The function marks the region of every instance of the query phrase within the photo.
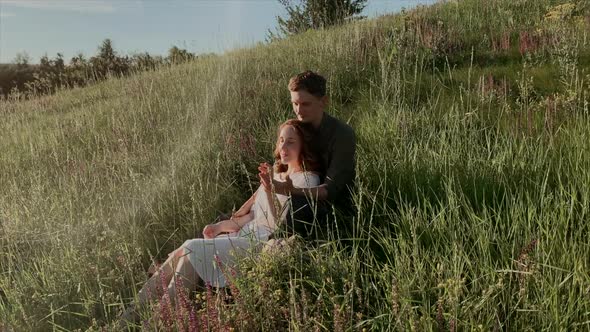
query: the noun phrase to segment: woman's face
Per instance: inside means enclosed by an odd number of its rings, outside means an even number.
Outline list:
[[[279,134],[279,138],[278,142],[279,146],[279,152],[282,165],[283,164],[292,164],[290,165],[295,166],[300,163],[299,158],[301,151],[301,141],[295,129],[292,126],[288,125],[282,128]]]

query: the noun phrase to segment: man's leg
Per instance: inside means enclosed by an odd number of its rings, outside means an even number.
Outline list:
[[[331,208],[329,204],[323,201],[316,202],[304,196],[291,196],[291,209],[287,213],[285,229],[288,236],[296,234],[307,240],[324,240],[328,239],[328,235],[331,228],[330,221],[330,214]]]

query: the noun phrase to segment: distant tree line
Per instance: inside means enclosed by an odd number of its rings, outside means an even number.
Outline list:
[[[34,78],[34,74],[37,69],[37,65],[32,65],[28,64],[24,65],[10,64],[0,64],[0,97],[8,94],[12,91],[13,92],[20,91],[24,91],[26,83],[31,82]]]
[[[0,97],[12,94],[17,94],[22,97],[32,95],[49,94],[64,88],[80,87],[112,77],[126,76],[136,72],[152,70],[164,65],[174,65],[187,62],[195,59],[196,55],[186,50],[174,46],[169,49],[167,56],[155,56],[145,52],[128,56],[121,56],[116,52],[110,39],[105,39],[99,47],[96,55],[87,59],[82,53],[72,57],[67,64],[62,54],[58,53],[54,58],[50,58],[46,55],[40,58],[39,64],[30,64],[30,58],[25,54],[18,54],[12,64],[0,65]]]
[[[153,70],[163,65],[173,65],[190,61],[196,58],[195,54],[174,46],[170,48],[167,56],[153,56],[146,52],[127,56],[121,56],[114,50],[111,39],[105,39],[99,47],[96,55],[86,59],[82,53],[71,58],[68,65],[64,60],[63,56],[60,52],[52,60],[46,55],[41,58],[39,65],[31,65],[28,56],[22,54],[17,56],[13,64],[4,65],[0,64],[0,97],[11,94],[25,96],[53,93],[58,89],[84,86],[113,76],[118,77],[142,71]],[[288,14],[284,17],[277,17],[278,26],[275,32],[269,30],[268,35],[269,41],[304,32],[311,29],[321,29],[342,24],[349,21],[363,18],[360,14],[366,6],[367,0],[277,0],[285,9]]]

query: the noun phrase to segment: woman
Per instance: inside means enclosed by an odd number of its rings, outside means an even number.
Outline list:
[[[287,196],[272,193],[261,186],[257,190],[230,219],[206,226],[203,231],[204,238],[187,240],[180,248],[176,249],[140,290],[138,294],[138,305],[141,306],[149,301],[162,296],[162,283],[167,284],[169,297],[172,302],[176,297],[176,279],[182,278],[182,287],[193,291],[201,281],[217,287],[224,287],[226,283],[223,272],[226,266],[234,265],[234,259],[253,247],[259,249],[275,230],[280,222],[285,220],[288,201]],[[267,166],[259,166],[260,176],[270,173],[277,181],[292,181],[295,187],[304,188],[319,186],[319,176],[312,171],[317,169],[317,164],[306,141],[307,133],[301,122],[297,120],[288,120],[279,127],[274,156],[275,160],[274,171]],[[134,321],[138,318],[135,308],[131,305],[122,316],[123,321]]]

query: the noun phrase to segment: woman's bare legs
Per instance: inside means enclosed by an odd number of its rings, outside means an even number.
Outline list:
[[[175,278],[171,278],[171,279],[168,285],[168,295],[172,305],[174,306],[178,291],[187,291],[189,292],[196,289],[199,284],[200,279],[196,271],[186,256],[183,256],[178,259],[178,262],[175,271]],[[182,279],[180,283],[183,289],[182,290],[178,289],[177,280]]]
[[[162,285],[168,285],[172,278],[176,266],[183,253],[183,248],[178,248],[170,254],[168,258],[147,281],[138,293],[138,302],[142,304],[154,299],[159,298],[162,294]]]
[[[127,322],[137,321],[139,319],[138,314],[138,310],[148,303],[163,296],[163,285],[168,285],[167,289],[170,300],[173,304],[176,297],[177,285],[172,275],[176,274],[177,278],[182,278],[182,287],[190,291],[195,289],[199,283],[200,278],[184,253],[184,249],[181,247],[172,252],[168,258],[148,280],[138,293],[137,306],[131,306],[122,314],[121,319]]]

